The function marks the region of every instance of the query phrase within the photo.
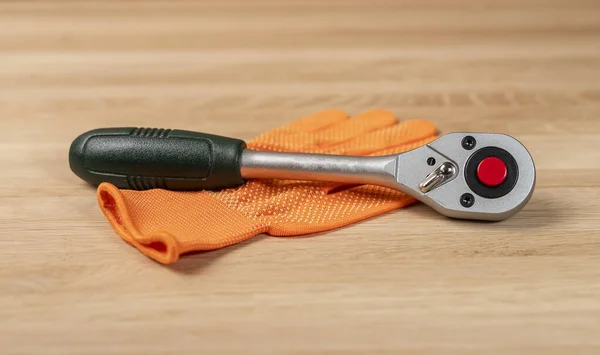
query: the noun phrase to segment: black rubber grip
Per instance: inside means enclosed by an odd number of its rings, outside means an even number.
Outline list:
[[[110,128],[91,130],[75,139],[70,148],[69,159],[71,170],[82,179],[96,186],[103,182],[109,182],[120,188],[127,189],[144,190],[158,188],[173,190],[184,190],[219,189],[237,186],[244,183],[240,171],[240,160],[242,151],[247,147],[243,140],[195,132],[178,130],[130,127],[132,128]]]

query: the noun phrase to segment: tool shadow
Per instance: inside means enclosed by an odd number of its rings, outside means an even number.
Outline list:
[[[507,231],[545,229],[551,226],[563,223],[568,216],[563,203],[555,198],[546,190],[541,189],[536,191],[527,205],[520,211],[513,216],[505,220],[496,222],[488,221],[468,220],[454,219],[443,216],[426,206],[421,204],[405,210],[409,213],[418,218],[424,218],[442,221],[451,221],[456,225],[460,225],[466,228],[486,226],[496,229],[502,229]]]

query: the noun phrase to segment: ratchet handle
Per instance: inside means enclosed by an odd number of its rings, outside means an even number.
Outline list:
[[[190,131],[149,128],[128,127],[96,129],[85,133],[75,139],[70,148],[69,159],[71,170],[86,182],[96,186],[103,182],[108,182],[123,189],[146,190],[156,188],[175,190],[196,190],[207,189],[214,190],[237,186],[244,183],[240,170],[241,153],[246,147],[245,141],[237,139]]]

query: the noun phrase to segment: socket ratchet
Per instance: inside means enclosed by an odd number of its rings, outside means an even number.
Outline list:
[[[157,188],[180,190],[222,189],[241,185],[248,179],[283,179],[325,181],[377,185],[401,191],[421,201],[443,215],[455,218],[496,221],[508,218],[523,208],[531,197],[535,186],[536,174],[534,162],[526,148],[513,137],[502,134],[480,133],[449,133],[424,146],[404,153],[384,156],[351,156],[257,151],[247,149],[243,140],[189,131],[145,128],[107,128],[90,131],[78,137],[71,146],[69,160],[72,171],[82,179],[94,185],[109,182],[120,188],[142,190]]]

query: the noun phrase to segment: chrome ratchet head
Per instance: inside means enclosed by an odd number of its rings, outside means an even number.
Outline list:
[[[506,219],[521,210],[527,203],[533,194],[536,178],[534,161],[525,147],[513,137],[502,134],[478,133],[452,133],[445,135],[423,147],[399,155],[396,167],[396,180],[401,185],[400,189],[420,200],[442,214],[454,218],[496,221]],[[402,167],[410,167],[414,171],[407,171]]]

